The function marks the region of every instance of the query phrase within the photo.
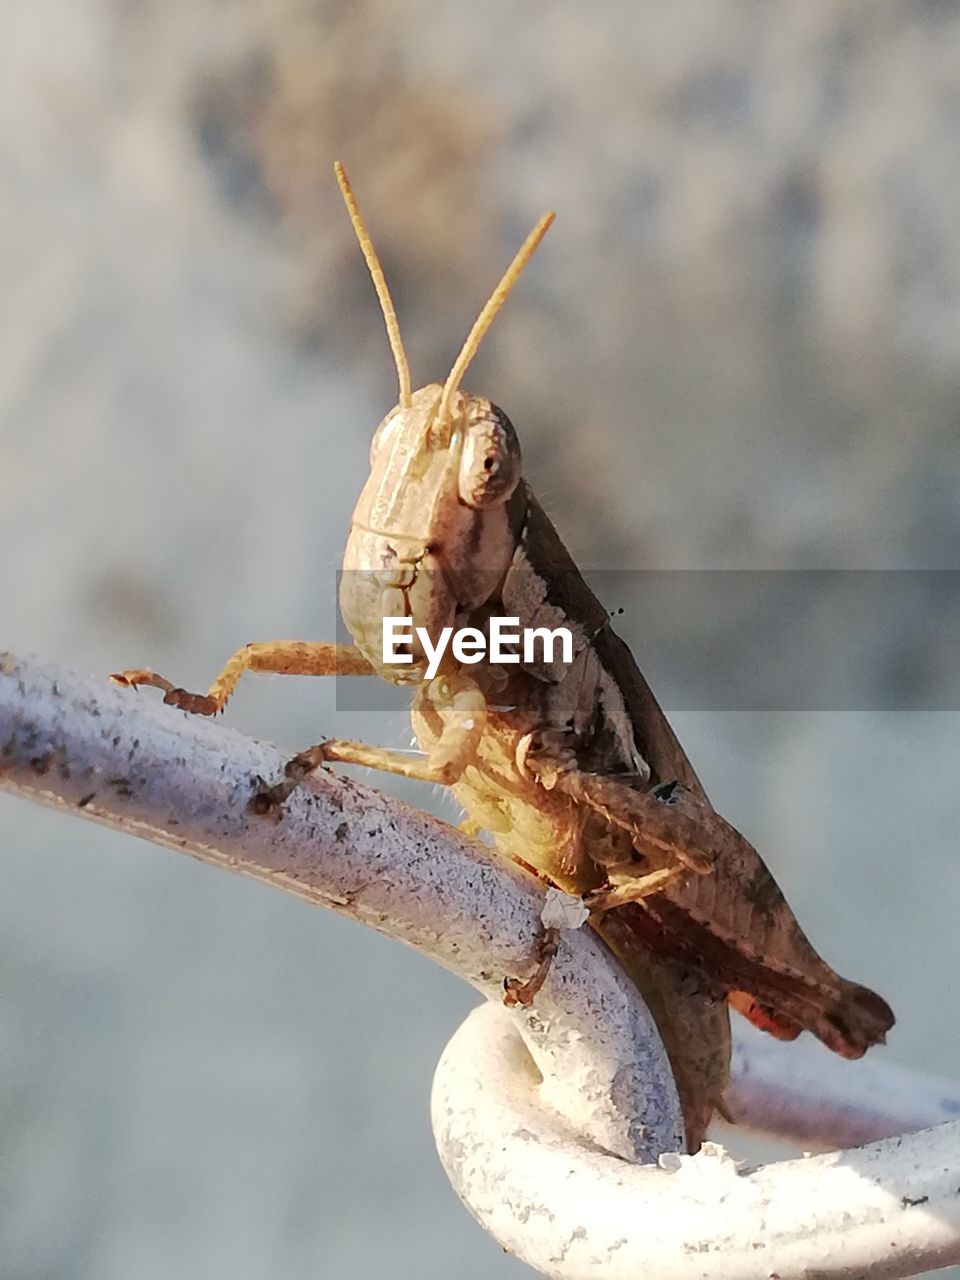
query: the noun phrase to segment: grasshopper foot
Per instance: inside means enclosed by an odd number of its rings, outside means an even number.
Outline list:
[[[261,775],[255,775],[252,780],[254,787],[254,791],[247,805],[248,812],[259,817],[278,817],[282,803],[275,798],[276,786],[271,786]]]
[[[326,760],[326,743],[321,743],[299,753],[285,764],[283,781],[269,786],[260,778],[255,779],[256,789],[248,804],[248,809],[253,815],[277,818],[290,795],[296,790],[307,776],[321,766]]]
[[[215,716],[221,709],[216,700],[208,695],[194,694],[180,687],[167,690],[163,700],[164,704],[173,706],[188,713],[205,716]]]
[[[189,713],[210,716],[216,715],[222,708],[221,703],[208,695],[193,694],[182,688],[173,686],[172,682],[149,669],[132,669],[117,673],[111,674],[109,678],[113,683],[137,690],[141,685],[157,688],[164,693],[163,702]]]
[[[521,1006],[525,1008],[531,1005],[544,984],[553,960],[557,953],[559,943],[560,931],[557,927],[547,927],[537,943],[536,954],[538,962],[535,972],[529,979],[505,978],[503,984],[505,992],[503,1002],[507,1007]]]
[[[158,688],[165,693],[170,692],[174,687],[171,682],[149,669],[129,669],[119,673],[113,673],[108,677],[110,681],[118,685],[136,690],[142,685]]]

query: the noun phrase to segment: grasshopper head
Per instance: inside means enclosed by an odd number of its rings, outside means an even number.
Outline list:
[[[371,447],[371,471],[355,508],[345,555],[340,594],[341,609],[352,637],[371,662],[391,680],[415,680],[421,678],[427,659],[414,639],[411,665],[382,665],[382,617],[407,617],[435,640],[443,626],[455,625],[456,615],[479,608],[495,594],[511,561],[515,543],[517,503],[512,501],[521,479],[521,455],[514,429],[505,414],[488,400],[457,391],[451,399],[449,417],[439,418],[443,387],[434,383],[412,394],[409,407],[397,406],[382,421]]]
[[[479,316],[445,384],[431,384],[413,392],[394,308],[378,261],[341,165],[335,171],[379,297],[399,374],[400,401],[381,423],[371,444],[371,471],[354,510],[339,590],[342,614],[356,644],[384,677],[397,682],[421,679],[428,661],[416,638],[411,645],[412,664],[397,665],[383,663],[383,617],[405,617],[435,641],[442,627],[454,625],[457,616],[480,608],[494,596],[511,562],[525,507],[519,442],[506,414],[487,399],[460,391],[460,381],[486,331],[554,217],[546,214],[526,241]]]

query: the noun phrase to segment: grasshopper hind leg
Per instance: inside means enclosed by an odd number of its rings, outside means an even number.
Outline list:
[[[523,766],[549,790],[557,789],[598,815],[613,829],[624,832],[635,850],[647,860],[656,875],[661,866],[702,875],[711,872],[721,849],[728,825],[679,783],[669,782],[644,791],[621,779],[579,769],[571,750],[553,750],[547,742],[534,742],[523,754]],[[638,891],[633,898],[645,896],[645,891]]]
[[[545,982],[559,947],[560,931],[558,927],[546,927],[537,942],[535,956],[537,963],[534,973],[527,979],[508,978],[504,979],[504,996],[503,1003],[508,1007],[520,1006],[525,1008],[531,1005]]]

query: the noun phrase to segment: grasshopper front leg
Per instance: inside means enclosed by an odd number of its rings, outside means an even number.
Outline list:
[[[330,739],[300,752],[287,763],[283,781],[258,793],[251,804],[256,811],[264,814],[279,807],[308,774],[326,763],[338,762],[365,766],[404,777],[449,786],[456,782],[475,753],[486,722],[486,698],[474,682],[466,678],[442,676],[431,683],[430,697],[445,721],[442,735],[425,757],[411,757],[396,751],[347,740]],[[115,683],[134,688],[145,685],[164,691],[164,703],[194,714],[212,716],[222,712],[240,679],[248,671],[278,674],[319,676],[376,674],[373,666],[356,646],[329,642],[273,641],[251,643],[233,653],[205,695],[189,692],[149,669],[129,669],[110,677]]]
[[[425,756],[412,756],[393,750],[349,740],[331,739],[300,752],[285,765],[285,777],[281,782],[258,793],[252,803],[253,810],[264,814],[277,809],[309,774],[324,764],[336,762],[363,766],[410,779],[447,786],[455,784],[476,755],[478,745],[486,724],[487,710],[486,698],[478,685],[467,677],[443,675],[431,682],[428,696],[442,718],[442,731]]]
[[[240,679],[248,671],[306,676],[361,675],[375,675],[374,668],[356,646],[336,643],[278,640],[251,643],[236,651],[229,659],[205,695],[192,693],[174,685],[164,677],[148,669],[130,669],[109,677],[116,683],[134,688],[144,685],[161,689],[164,693],[164,703],[194,714],[212,716],[222,712]]]

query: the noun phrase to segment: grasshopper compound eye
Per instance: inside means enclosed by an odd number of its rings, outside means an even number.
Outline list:
[[[509,500],[520,480],[522,467],[520,446],[513,426],[506,414],[487,400],[476,400],[471,407],[465,432],[459,472],[459,494],[462,501],[472,508],[481,509],[499,506]]]

